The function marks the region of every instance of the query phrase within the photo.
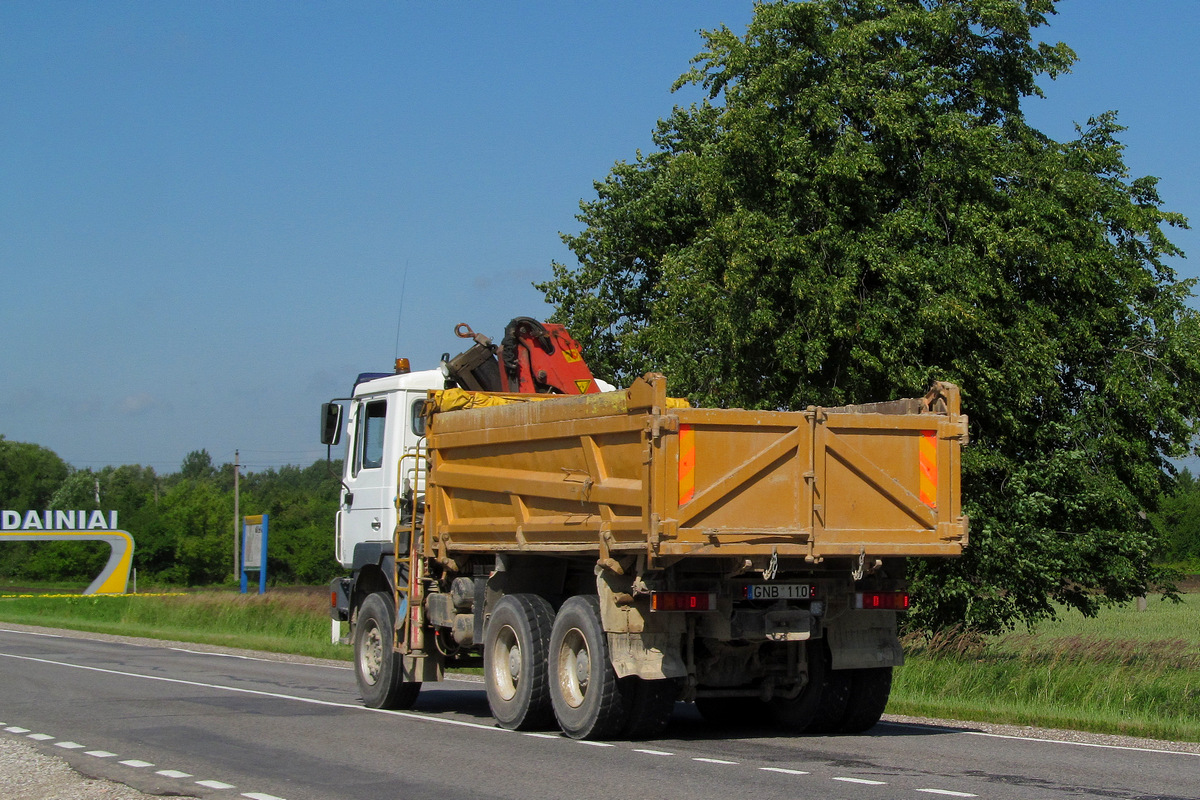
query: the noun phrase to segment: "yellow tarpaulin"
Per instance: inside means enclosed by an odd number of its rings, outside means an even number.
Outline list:
[[[456,410],[506,405],[512,403],[548,400],[566,396],[557,394],[501,394],[469,391],[457,388],[453,388],[431,393],[431,402],[435,413]],[[668,409],[689,408],[690,404],[684,398],[667,398]]]

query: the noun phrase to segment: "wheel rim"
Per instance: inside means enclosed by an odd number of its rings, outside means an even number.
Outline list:
[[[557,676],[562,697],[570,707],[577,708],[582,705],[586,696],[590,678],[591,658],[586,639],[578,628],[573,628],[564,635],[557,662]]]
[[[515,697],[521,674],[521,649],[519,640],[514,629],[506,624],[499,632],[493,645],[495,655],[492,664],[492,673],[493,683],[502,700],[509,701]]]
[[[378,681],[383,666],[383,641],[378,626],[371,623],[366,629],[360,650],[359,664],[361,674],[368,684],[373,685]]]

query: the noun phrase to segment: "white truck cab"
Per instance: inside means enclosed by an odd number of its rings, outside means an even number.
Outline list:
[[[398,507],[414,508],[413,500],[423,492],[423,486],[416,485],[415,472],[419,449],[424,438],[423,404],[429,391],[445,388],[445,379],[439,369],[391,374],[364,374],[359,376],[345,410],[347,447],[344,461],[339,509],[336,518],[335,554],[338,561],[347,568],[356,569],[355,549],[358,545],[369,544],[376,553],[384,545],[391,546],[399,514]],[[327,403],[324,442],[335,445],[340,438],[341,406]],[[339,429],[329,434],[330,425]]]

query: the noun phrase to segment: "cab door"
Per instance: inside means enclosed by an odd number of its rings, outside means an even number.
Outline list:
[[[338,559],[344,564],[351,563],[355,544],[371,541],[391,541],[395,525],[396,463],[389,455],[388,437],[390,425],[389,406],[395,404],[385,395],[360,397],[352,403],[350,422],[350,440],[338,519],[339,524]]]

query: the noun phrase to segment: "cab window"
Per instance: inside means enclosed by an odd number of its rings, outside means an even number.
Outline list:
[[[382,467],[384,447],[384,434],[386,418],[386,399],[365,403],[359,407],[356,435],[356,453],[354,475],[364,469],[376,469]]]
[[[425,419],[423,412],[425,402],[424,398],[413,402],[410,409],[411,428],[412,432],[419,437],[425,436]]]

